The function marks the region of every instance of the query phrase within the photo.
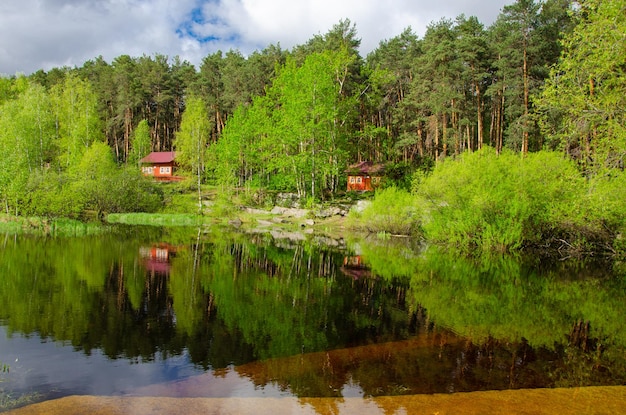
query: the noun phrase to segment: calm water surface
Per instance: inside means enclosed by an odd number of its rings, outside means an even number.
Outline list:
[[[25,236],[0,236],[0,362],[9,366],[9,373],[0,373],[0,396],[4,401],[29,394],[39,401],[74,394],[232,397],[273,396],[321,397],[326,396],[369,396],[567,386],[626,384],[626,281],[624,270],[609,263],[527,261],[506,257],[472,260],[402,241],[361,240],[331,241],[315,238],[297,242],[275,239],[268,235],[222,234],[214,230],[121,227],[110,235],[76,238],[45,238]]]

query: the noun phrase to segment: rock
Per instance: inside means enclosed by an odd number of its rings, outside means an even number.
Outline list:
[[[268,211],[260,209],[250,208],[246,208],[245,211],[246,212],[250,214],[261,215],[265,215],[269,213]]]
[[[282,215],[284,212],[288,210],[288,208],[277,206],[276,206],[269,212],[272,214],[278,215]]]
[[[334,216],[340,215],[341,216],[345,216],[346,212],[340,208],[338,207],[333,207],[335,206],[324,209],[323,209],[315,213],[315,216],[319,218],[328,218]]]
[[[283,207],[292,208],[300,208],[300,203],[298,195],[295,193],[283,193],[285,192],[276,194],[276,204]]]
[[[287,217],[300,218],[306,217],[308,215],[309,211],[305,209],[287,208],[276,206],[269,212],[277,215],[282,215]]]

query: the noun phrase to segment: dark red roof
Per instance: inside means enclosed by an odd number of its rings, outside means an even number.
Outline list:
[[[384,164],[375,164],[369,161],[363,161],[349,166],[345,171],[349,174],[366,174],[370,175],[377,174],[382,174],[384,171]]]
[[[170,163],[174,161],[176,154],[173,150],[169,152],[152,152],[148,155],[140,160],[141,163]]]

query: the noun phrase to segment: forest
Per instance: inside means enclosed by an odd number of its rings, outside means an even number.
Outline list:
[[[592,242],[613,252],[624,249],[626,198],[624,188],[626,81],[626,1],[577,0],[518,0],[503,8],[496,21],[486,28],[476,17],[443,18],[430,24],[422,38],[409,27],[361,57],[357,27],[346,18],[325,33],[287,51],[274,44],[246,56],[236,50],[218,51],[204,58],[199,69],[175,56],[120,56],[107,63],[101,56],[74,68],[63,67],[24,76],[0,77],[0,145],[4,150],[0,179],[0,201],[6,215],[84,218],[85,213],[156,211],[163,207],[163,187],[141,178],[137,162],[151,151],[176,151],[181,168],[190,179],[186,186],[217,185],[225,192],[234,189],[291,192],[310,204],[325,201],[346,193],[345,167],[362,160],[385,164],[386,173],[379,204],[385,209],[404,200],[396,219],[436,240],[445,240],[468,247],[479,245],[505,250],[543,243],[547,239],[571,246]]]

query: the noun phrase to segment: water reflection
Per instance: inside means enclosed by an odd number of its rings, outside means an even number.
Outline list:
[[[97,383],[106,383],[107,370],[89,389],[90,393],[153,393],[192,396],[218,396],[236,384],[232,375],[256,389],[301,397],[358,395],[367,396],[580,385],[623,384],[626,380],[624,316],[625,282],[600,266],[539,266],[513,258],[466,259],[433,249],[410,245],[411,241],[348,241],[347,249],[330,248],[307,241],[296,243],[274,243],[270,236],[226,235],[196,231],[124,228],[119,234],[75,239],[43,239],[28,237],[5,239],[0,256],[0,320],[9,336],[8,343],[40,338],[68,344],[82,356],[66,354],[60,361],[93,380],[92,356],[106,357],[113,366],[122,362],[168,368],[161,377],[134,375],[134,382],[114,391],[98,389]],[[69,380],[64,384],[44,386],[70,393],[84,392],[86,385]]]
[[[171,264],[170,259],[174,257],[176,253],[177,247],[174,246],[167,243],[159,243],[149,246],[141,246],[139,249],[140,256],[144,259],[144,263],[147,270],[152,273],[160,273],[164,275],[169,275]]]

